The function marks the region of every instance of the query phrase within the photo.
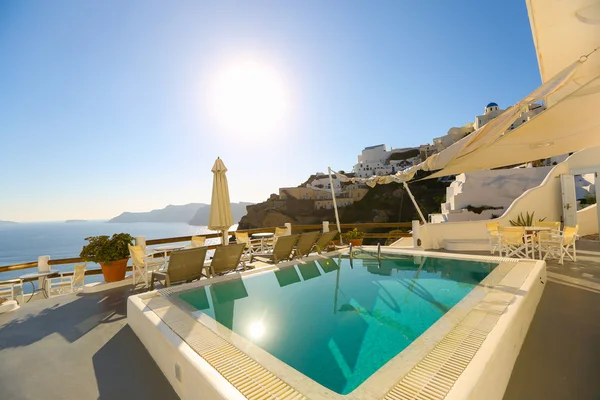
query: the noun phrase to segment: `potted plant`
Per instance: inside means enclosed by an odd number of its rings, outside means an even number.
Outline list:
[[[119,233],[112,236],[94,236],[85,238],[89,243],[83,247],[80,256],[83,260],[100,264],[104,276],[105,282],[116,282],[124,279],[125,277],[129,253],[128,245],[132,244],[134,238],[130,235],[126,233]]]
[[[346,243],[351,244],[354,246],[358,246],[362,245],[363,239],[366,233],[358,231],[356,227],[352,230],[342,234],[343,238]]]

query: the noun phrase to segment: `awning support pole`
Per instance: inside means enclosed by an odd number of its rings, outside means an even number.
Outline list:
[[[412,201],[421,219],[423,224],[426,224],[426,221],[415,199],[406,182],[403,182],[403,185],[408,194]]]
[[[334,186],[331,173],[332,171],[330,167],[328,167],[329,180],[332,197],[334,208],[335,215],[337,228],[340,236],[340,243],[343,244],[342,234],[340,226],[339,216],[338,211],[335,194]]]

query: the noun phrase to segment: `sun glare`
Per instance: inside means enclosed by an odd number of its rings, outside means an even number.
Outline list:
[[[262,338],[265,333],[265,328],[261,321],[257,321],[257,322],[252,323],[249,328],[249,334],[252,339],[257,340]]]
[[[237,134],[244,133],[261,135],[271,133],[281,125],[287,115],[287,95],[282,78],[277,71],[266,65],[253,60],[245,60],[233,64],[223,70],[216,78],[212,95],[212,101],[216,117],[221,125],[227,130]]]

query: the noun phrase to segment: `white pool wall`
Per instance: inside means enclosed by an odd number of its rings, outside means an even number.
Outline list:
[[[182,400],[193,399],[223,399],[242,400],[246,398],[226,380],[163,322],[155,313],[146,307],[142,300],[143,295],[129,297],[127,304],[127,316],[129,325],[148,351],[175,391]],[[180,380],[176,375],[176,366],[178,366]],[[147,294],[152,295],[153,291]]]
[[[450,400],[468,399],[495,400],[502,400],[516,361],[542,295],[547,281],[545,263],[538,261],[533,270],[521,286],[514,302],[508,308],[488,335],[476,354],[467,367],[462,373],[445,399]]]

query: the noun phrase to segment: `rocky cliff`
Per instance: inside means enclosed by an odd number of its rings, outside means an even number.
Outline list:
[[[371,189],[363,199],[346,207],[339,208],[340,222],[345,223],[372,222],[388,222],[409,221],[420,218],[409,197],[401,184],[392,183],[387,185],[379,185]],[[319,224],[323,221],[335,222],[334,209],[325,209],[315,210],[314,205],[314,200],[303,200],[291,198],[280,199],[278,195],[273,194],[267,201],[247,207],[247,214],[240,220],[239,229],[245,229],[280,226],[288,222],[294,224]],[[409,183],[410,189],[420,205],[423,213],[426,217],[430,213],[439,212],[440,205],[445,195],[445,188],[449,185],[433,179],[420,182]]]

